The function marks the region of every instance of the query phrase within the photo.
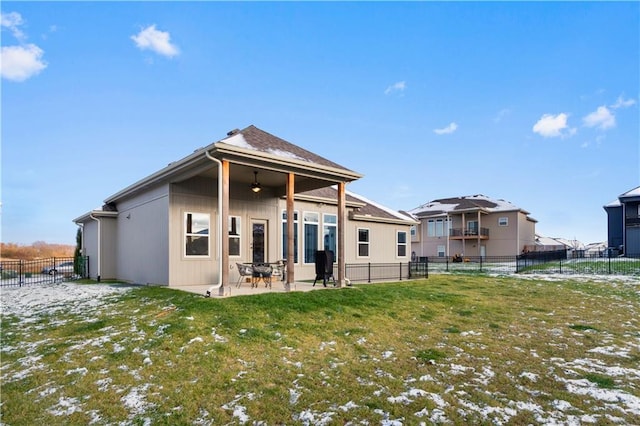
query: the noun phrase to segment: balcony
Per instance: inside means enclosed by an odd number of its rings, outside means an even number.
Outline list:
[[[451,228],[450,231],[450,239],[459,240],[475,240],[479,239],[484,240],[489,239],[489,228]]]

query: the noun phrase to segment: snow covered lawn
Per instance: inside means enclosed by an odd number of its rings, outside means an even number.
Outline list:
[[[329,424],[380,424],[384,425],[445,424],[640,424],[640,284],[631,280],[607,278],[596,282],[488,277],[436,276],[423,281],[358,286],[321,292],[267,295],[215,300],[168,289],[64,283],[1,290],[2,323],[0,380],[2,424]]]

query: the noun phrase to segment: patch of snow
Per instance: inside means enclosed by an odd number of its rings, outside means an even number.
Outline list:
[[[255,150],[255,148],[250,144],[249,144],[241,133],[237,133],[227,138],[220,141],[220,142],[238,147],[251,150]]]
[[[62,396],[59,399],[57,404],[49,408],[48,411],[51,414],[55,416],[69,416],[77,412],[82,412],[81,406],[77,398],[66,398]]]

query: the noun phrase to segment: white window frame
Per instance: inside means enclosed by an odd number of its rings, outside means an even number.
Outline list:
[[[318,246],[320,243],[319,235],[320,225],[320,214],[317,212],[303,211],[303,230],[302,234],[303,236],[303,241],[302,245],[303,249],[303,264],[315,264],[315,251],[319,250]],[[307,247],[307,225],[315,226],[316,247]],[[307,248],[312,248],[312,259],[308,262],[307,255]]]
[[[334,252],[334,259],[337,259],[338,254],[337,233],[337,215],[330,213],[324,213],[323,216],[322,241],[320,241],[322,249],[331,249],[331,247],[326,247],[324,242],[325,232],[331,228],[335,229],[334,234],[336,238],[335,245],[335,250],[331,250]],[[328,218],[332,218],[329,221]]]
[[[508,226],[508,217],[498,217],[498,226],[504,227]]]
[[[358,227],[356,231],[357,235],[356,236],[356,241],[357,245],[356,250],[356,254],[357,258],[370,258],[370,253],[371,233],[370,228],[364,228]],[[360,231],[367,231],[367,241],[360,241]],[[367,255],[360,255],[360,247],[361,245],[367,249]]]
[[[439,218],[435,219],[427,219],[427,237],[444,237],[448,235],[450,227],[450,222],[449,218]]]
[[[183,221],[183,237],[182,241],[183,247],[183,256],[186,258],[209,258],[211,253],[211,217],[210,213],[194,212],[188,211],[190,212],[184,212]],[[190,254],[187,250],[188,242],[187,244],[188,239],[194,237],[207,239],[207,245],[206,254]],[[203,221],[205,217],[207,224],[206,230],[207,230],[206,234],[198,232],[193,232],[193,220],[195,215],[201,216]],[[192,225],[192,229],[189,231],[188,218],[191,215]]]
[[[436,249],[437,255],[439,257],[445,257],[446,255],[446,246],[444,245],[438,245]]]
[[[229,218],[228,230],[229,230],[228,234],[229,238],[229,248],[232,248],[231,241],[233,239],[238,239],[238,254],[231,254],[231,250],[229,253],[229,257],[238,258],[242,256],[242,237],[241,216],[236,216],[230,215]],[[232,233],[233,229],[233,223],[235,219],[235,227],[236,233],[234,234]]]
[[[396,233],[396,258],[407,258],[408,256],[408,238],[409,236],[407,231],[405,230],[397,230]],[[404,243],[400,243],[400,234],[404,234]],[[399,255],[399,251],[401,247],[404,247],[404,255]]]

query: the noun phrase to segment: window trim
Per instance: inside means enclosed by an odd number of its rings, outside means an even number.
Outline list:
[[[193,259],[205,259],[211,257],[211,214],[206,212],[185,211],[183,215],[183,229],[182,244],[183,248],[182,250],[184,258]],[[187,219],[189,215],[199,215],[206,216],[208,224],[206,234],[202,234],[191,232],[187,232]],[[207,237],[207,254],[191,254],[187,253],[187,237],[195,237]]]
[[[370,228],[358,227],[356,229],[356,241],[357,245],[356,250],[356,258],[370,258],[370,253],[371,233]],[[367,230],[367,241],[360,241],[360,232]],[[367,249],[367,255],[360,255],[360,245],[366,245]]]

